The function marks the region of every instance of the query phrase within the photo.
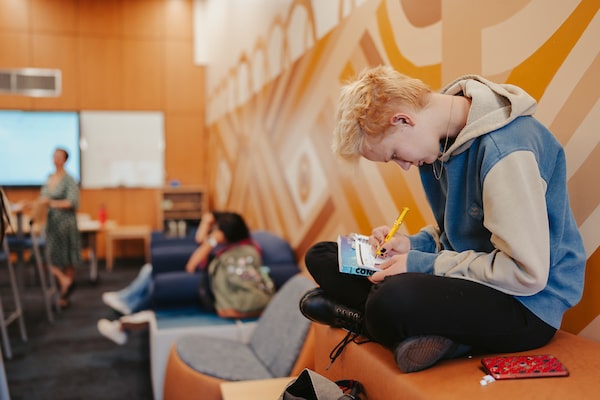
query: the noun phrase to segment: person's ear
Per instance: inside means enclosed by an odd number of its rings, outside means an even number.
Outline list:
[[[391,125],[412,125],[412,121],[410,117],[406,114],[402,113],[397,113],[392,116],[390,121]]]

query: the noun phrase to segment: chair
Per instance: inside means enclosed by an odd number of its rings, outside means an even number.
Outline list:
[[[0,262],[6,262],[8,267],[9,277],[14,303],[14,310],[5,317],[4,308],[1,298],[0,301],[0,331],[2,338],[5,356],[10,360],[12,357],[12,351],[8,335],[7,328],[13,322],[18,321],[22,340],[27,342],[27,336],[20,296],[18,285],[16,279],[14,268],[10,259],[10,252],[7,239],[2,241],[2,251],[0,251]]]
[[[303,368],[312,367],[313,358],[313,337],[310,321],[300,314],[298,303],[304,293],[314,287],[314,282],[303,274],[298,274],[286,282],[273,298],[258,321],[256,327],[247,343],[227,339],[196,335],[183,336],[172,346],[166,372],[164,388],[164,400],[196,398],[201,394],[204,400],[221,399],[220,383],[226,381],[234,381],[277,378],[298,374]]]
[[[53,308],[58,311],[60,310],[59,301],[59,292],[53,275],[50,268],[49,261],[48,247],[46,246],[45,231],[45,226],[47,219],[48,204],[37,201],[33,208],[30,223],[30,244],[33,252],[35,264],[37,270],[44,301],[49,322],[54,322]]]

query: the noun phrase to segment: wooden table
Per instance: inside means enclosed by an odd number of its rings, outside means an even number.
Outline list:
[[[103,230],[110,229],[116,225],[113,221],[108,221],[103,225],[98,220],[84,219],[78,219],[78,229],[82,238],[82,248],[87,248],[90,267],[90,273],[89,278],[90,282],[94,283],[98,281],[97,247],[97,234]]]
[[[223,400],[256,400],[277,399],[282,393],[288,383],[295,379],[294,377],[286,377],[282,378],[277,378],[261,380],[222,382],[220,386]]]
[[[144,240],[145,256],[146,262],[150,262],[151,227],[148,225],[131,225],[121,226],[117,225],[106,229],[106,266],[108,271],[112,271],[114,263],[114,253],[113,249],[114,243],[119,240]]]

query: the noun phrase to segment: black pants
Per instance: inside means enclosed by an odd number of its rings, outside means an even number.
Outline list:
[[[313,246],[308,252],[305,259],[308,270],[320,286],[331,299],[362,312],[367,332],[372,339],[388,347],[392,348],[407,337],[423,335],[437,335],[449,338],[458,343],[471,346],[474,352],[512,352],[529,350],[543,346],[554,336],[556,329],[542,321],[512,296],[484,285],[463,279],[444,277],[420,273],[405,273],[388,277],[380,284],[372,284],[367,278],[340,273],[338,269],[337,243],[332,242],[322,242]]]

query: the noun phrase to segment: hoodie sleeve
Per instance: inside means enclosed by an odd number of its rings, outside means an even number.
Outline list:
[[[423,228],[416,234],[408,236],[411,245],[411,249],[425,252],[430,253],[434,253],[438,252],[441,248],[440,239],[440,232],[438,228],[431,225]]]
[[[499,161],[487,174],[483,186],[484,225],[491,233],[491,241],[495,249],[489,253],[470,251],[459,252],[451,251],[442,251],[433,260],[434,274],[473,280],[488,285],[509,294],[526,296],[535,294],[545,287],[549,275],[550,255],[550,244],[547,210],[545,199],[546,184],[540,175],[537,163],[533,153],[526,151],[517,151]],[[414,257],[415,261],[420,258],[432,261],[430,257]]]

